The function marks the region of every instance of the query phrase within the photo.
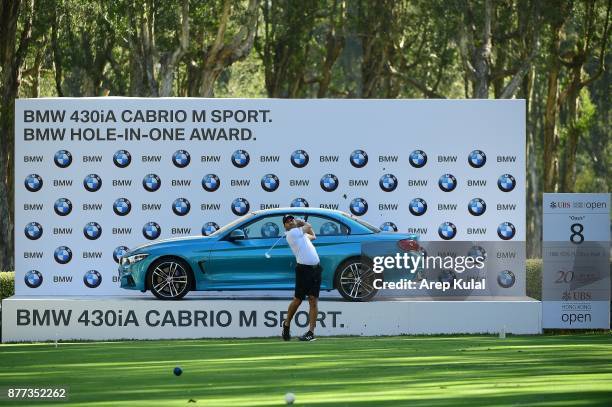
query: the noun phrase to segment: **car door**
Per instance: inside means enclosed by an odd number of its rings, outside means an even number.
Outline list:
[[[245,236],[244,240],[232,240],[227,237],[217,242],[210,252],[209,260],[205,266],[206,289],[282,289],[293,288],[295,262],[291,251],[284,237],[284,229],[282,223],[282,215],[261,216],[237,228],[243,229]],[[269,257],[264,256],[268,253]]]

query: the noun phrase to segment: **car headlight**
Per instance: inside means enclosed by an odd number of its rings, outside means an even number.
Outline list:
[[[121,259],[121,265],[124,266],[128,266],[136,263],[144,259],[149,255],[147,254],[135,254],[137,255],[123,256]]]

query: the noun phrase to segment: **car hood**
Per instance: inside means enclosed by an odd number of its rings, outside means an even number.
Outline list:
[[[131,253],[142,252],[147,250],[151,250],[164,249],[176,246],[186,245],[193,244],[203,244],[215,241],[216,239],[209,236],[189,236],[183,237],[170,238],[144,244],[136,247],[129,252]]]

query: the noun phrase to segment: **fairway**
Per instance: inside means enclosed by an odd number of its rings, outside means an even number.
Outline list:
[[[149,406],[157,405],[256,406],[283,405],[286,392],[296,393],[296,405],[323,406],[345,405],[349,406],[524,405],[612,405],[612,340],[609,334],[589,335],[570,335],[498,338],[489,336],[432,337],[322,338],[313,343],[283,342],[277,339],[145,341],[79,343],[41,344],[0,344],[0,387],[28,387],[69,386],[69,402],[75,404]],[[180,378],[172,375],[175,365],[184,369]],[[13,405],[37,405],[31,401],[17,402]],[[59,405],[56,401],[42,405]]]

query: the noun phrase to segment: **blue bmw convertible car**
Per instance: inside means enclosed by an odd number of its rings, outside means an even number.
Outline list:
[[[362,243],[381,241],[394,241],[402,243],[414,243],[416,235],[384,232],[360,219],[343,212],[316,208],[282,208],[253,212],[237,219],[208,236],[200,236],[170,239],[140,246],[122,256],[120,260],[119,274],[122,288],[144,291],[149,290],[159,299],[170,300],[182,298],[190,291],[253,290],[293,290],[295,277],[295,258],[284,238],[283,215],[290,214],[303,219],[312,225],[317,237],[313,242],[319,255],[323,267],[321,289],[329,291],[337,289],[344,298],[351,301],[368,301],[376,294],[373,282],[375,276],[370,265],[362,263],[361,247]]]

